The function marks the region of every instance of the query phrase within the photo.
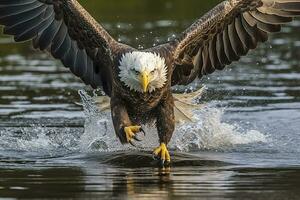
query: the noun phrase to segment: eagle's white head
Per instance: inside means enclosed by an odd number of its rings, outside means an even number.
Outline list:
[[[123,55],[121,59],[119,68],[120,70],[119,76],[121,81],[128,87],[132,90],[138,92],[144,93],[149,92],[151,93],[157,89],[161,88],[166,84],[167,80],[167,67],[165,61],[165,59],[154,53],[146,52],[131,52]]]

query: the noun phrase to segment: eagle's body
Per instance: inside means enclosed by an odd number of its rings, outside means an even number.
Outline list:
[[[130,56],[133,54],[141,54],[141,56],[152,56],[155,52],[151,51],[132,51],[126,52],[116,58],[116,69],[113,78],[113,84],[112,86],[113,90],[111,96],[111,105],[112,115],[116,132],[122,143],[126,143],[127,139],[124,134],[123,127],[133,124],[143,125],[142,124],[154,123],[157,125],[159,137],[167,144],[170,140],[175,127],[174,106],[171,87],[172,66],[172,62],[166,60],[158,55],[156,55],[156,58],[164,63],[166,71],[166,80],[162,86],[150,92],[143,93],[142,91],[135,91],[134,88],[129,89],[130,87],[120,79],[120,75],[122,67],[121,64],[123,59],[127,59],[126,55]],[[128,118],[123,116],[128,114]],[[138,84],[136,89],[140,88]]]
[[[34,48],[51,53],[53,57],[59,60],[86,84],[94,88],[101,87],[106,94],[111,100],[112,119],[116,133],[122,143],[132,143],[132,140],[137,140],[136,133],[144,130],[140,126],[146,123],[155,122],[158,131],[160,146],[153,152],[163,161],[170,161],[170,156],[166,147],[172,136],[175,127],[174,110],[174,99],[170,88],[175,85],[187,85],[196,79],[222,69],[257,47],[259,43],[267,41],[269,34],[280,31],[281,25],[291,21],[293,17],[300,16],[300,0],[229,0],[221,3],[193,24],[178,37],[165,44],[141,51],[127,45],[119,43],[110,36],[101,25],[97,23],[83,7],[75,0],[0,0],[0,25],[4,25],[4,33],[14,36],[15,41],[21,41],[32,40]]]

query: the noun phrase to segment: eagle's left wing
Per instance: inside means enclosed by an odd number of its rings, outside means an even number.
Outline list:
[[[183,33],[181,37],[172,42],[159,47],[161,52],[164,49],[172,49],[171,53],[175,64],[172,79],[172,85],[185,85],[191,83],[195,78],[212,73],[216,70],[221,70],[227,65],[240,59],[240,57],[246,55],[250,49],[256,48],[259,42],[263,42],[267,41],[269,33],[280,31],[281,25],[291,21],[296,16],[300,16],[300,0],[229,0],[221,3],[197,21],[188,29]]]
[[[19,42],[23,41],[32,40],[34,48],[49,52],[55,58],[60,60],[65,67],[69,68],[71,72],[81,79],[85,84],[90,85],[94,88],[99,87],[103,88],[107,95],[111,94],[113,55],[118,53],[122,49],[126,49],[130,47],[116,42],[96,20],[75,0],[0,0],[0,25],[4,25],[4,33],[14,36],[15,41]]]

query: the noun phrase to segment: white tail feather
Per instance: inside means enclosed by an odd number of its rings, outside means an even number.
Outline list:
[[[174,105],[174,107],[175,119],[177,123],[191,122],[195,122],[194,111],[196,109],[202,108],[204,106],[203,105],[195,103],[195,100],[200,98],[203,93],[204,93],[205,89],[205,87],[202,88],[194,92],[189,93],[177,94],[173,94],[175,107]]]
[[[106,96],[96,96],[98,97],[93,97],[93,99],[97,105],[99,110],[99,111],[104,112],[109,112],[110,110],[110,97]]]
[[[196,109],[202,108],[204,106],[203,105],[195,103],[195,100],[199,99],[204,92],[205,91],[205,87],[202,88],[194,92],[188,93],[178,94],[174,94],[173,92],[174,101],[175,107],[174,105],[174,110],[176,123],[195,122],[195,119],[193,111]],[[110,98],[107,96],[99,96],[93,98],[98,107],[98,109],[102,112],[109,112],[110,110]]]

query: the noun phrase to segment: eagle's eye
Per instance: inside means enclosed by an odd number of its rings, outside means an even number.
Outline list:
[[[132,69],[132,71],[135,75],[139,75],[141,73],[135,69]]]
[[[158,70],[156,69],[152,70],[150,73],[151,75],[155,75],[153,74]]]

